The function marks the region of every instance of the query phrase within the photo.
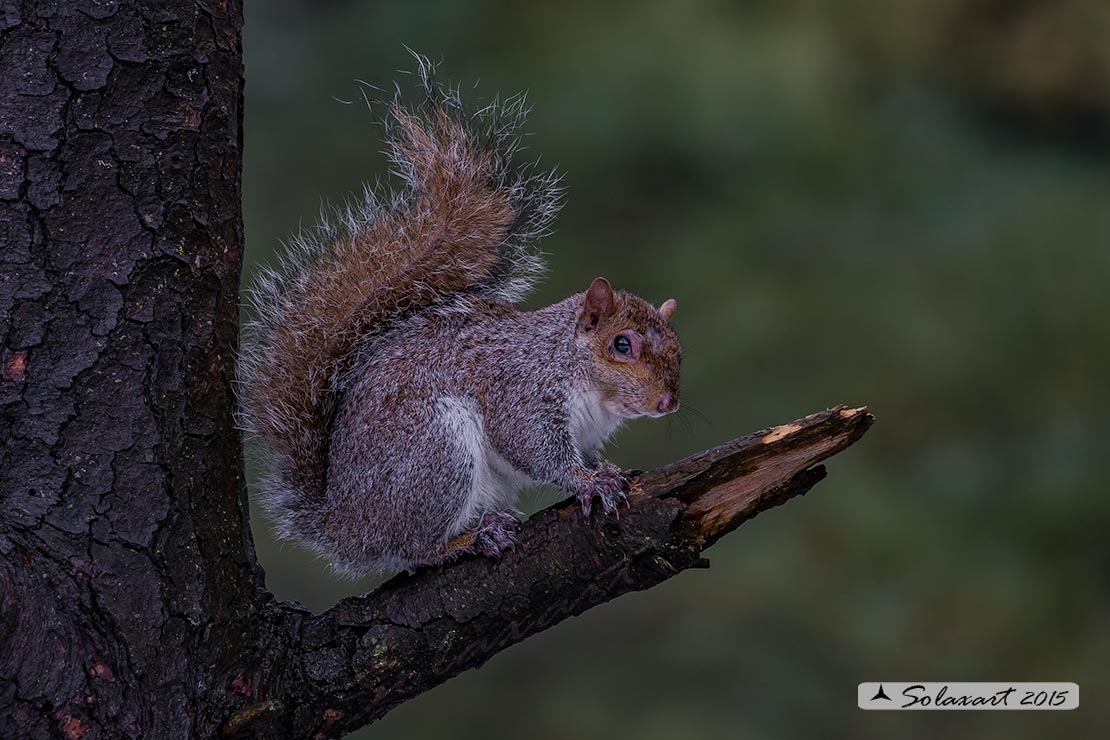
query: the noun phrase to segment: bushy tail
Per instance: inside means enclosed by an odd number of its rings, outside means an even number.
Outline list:
[[[558,212],[560,193],[557,178],[511,163],[526,109],[522,95],[489,106],[473,114],[465,113],[456,92],[435,84],[428,60],[417,56],[425,100],[414,110],[405,107],[398,92],[385,123],[385,140],[404,189],[384,199],[367,188],[364,203],[346,210],[337,221],[324,220],[310,235],[299,235],[287,248],[278,267],[265,271],[249,293],[255,319],[246,328],[239,368],[242,425],[260,444],[267,473],[258,497],[284,537],[298,538],[314,528],[301,517],[312,517],[326,488],[328,431],[336,403],[336,387],[358,349],[392,323],[425,308],[466,295],[518,301],[528,292],[544,268],[533,246]]]

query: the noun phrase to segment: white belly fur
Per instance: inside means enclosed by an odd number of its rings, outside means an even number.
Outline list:
[[[463,397],[448,396],[438,399],[437,406],[439,419],[446,429],[449,438],[472,462],[473,475],[470,492],[453,522],[448,536],[453,536],[474,526],[480,514],[489,510],[502,511],[514,507],[519,490],[530,482],[528,478],[517,470],[492,448],[484,430],[483,417],[476,401]]]

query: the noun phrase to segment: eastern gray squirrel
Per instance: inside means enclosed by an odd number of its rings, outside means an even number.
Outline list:
[[[513,164],[524,107],[521,97],[468,114],[454,91],[434,83],[431,66],[419,57],[424,100],[415,110],[402,105],[400,93],[389,106],[384,137],[404,191],[383,201],[368,189],[364,204],[290,244],[277,267],[264,272],[251,293],[256,319],[249,324],[240,363],[241,423],[260,449],[265,472],[257,498],[282,538],[299,542],[325,558],[338,572],[353,576],[443,562],[469,552],[494,557],[513,545],[519,514],[513,509],[521,487],[547,482],[576,495],[588,519],[595,498],[608,514],[626,503],[627,481],[618,467],[600,458],[600,447],[625,419],[669,414],[679,407],[680,342],[670,326],[675,300],[655,306],[596,277],[586,291],[536,311],[515,308],[544,270],[534,244],[549,228],[561,204],[558,178]]]

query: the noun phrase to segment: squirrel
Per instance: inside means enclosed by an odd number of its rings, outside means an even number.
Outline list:
[[[257,499],[281,538],[298,542],[322,557],[339,573],[350,577],[444,563],[467,553],[495,557],[514,545],[520,514],[513,508],[522,487],[549,483],[575,495],[587,520],[596,499],[607,514],[627,504],[628,481],[619,467],[600,457],[603,442],[628,418],[664,416],[678,409],[681,345],[670,324],[677,303],[671,298],[658,307],[597,277],[583,292],[536,311],[516,308],[545,268],[534,243],[548,232],[562,201],[559,177],[513,163],[526,110],[522,95],[468,114],[455,91],[435,82],[431,64],[418,55],[423,101],[406,107],[398,91],[383,122],[385,143],[404,189],[386,199],[367,188],[364,202],[287,244],[278,266],[264,271],[250,293],[256,318],[247,325],[239,364],[240,422],[258,450],[264,473]]]

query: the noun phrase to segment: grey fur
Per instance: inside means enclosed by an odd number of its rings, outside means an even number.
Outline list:
[[[449,539],[474,527],[485,510],[473,509],[466,518],[459,519],[474,493],[478,462],[459,441],[460,429],[443,423],[443,399],[467,399],[480,421],[490,452],[512,467],[494,507],[510,511],[522,485],[546,482],[572,492],[590,490],[589,470],[600,470],[596,449],[580,449],[571,435],[566,413],[571,392],[589,388],[592,351],[574,330],[583,297],[577,295],[535,312],[519,312],[506,304],[489,301],[464,301],[465,311],[428,312],[382,338],[353,369],[336,418],[330,454],[330,476],[325,520],[318,520],[315,540],[335,567],[350,574],[435,562]]]

